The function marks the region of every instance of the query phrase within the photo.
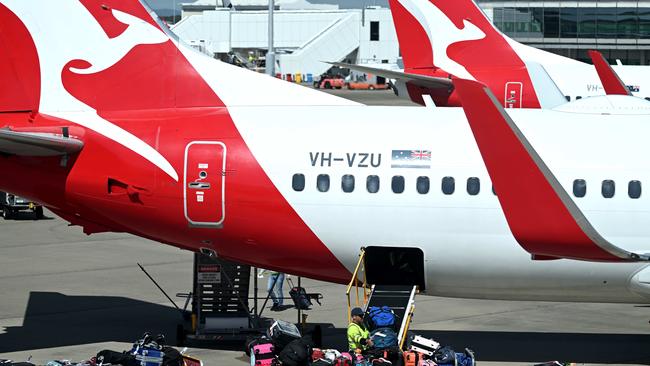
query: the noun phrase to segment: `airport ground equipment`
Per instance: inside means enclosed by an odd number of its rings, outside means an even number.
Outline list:
[[[191,309],[185,317],[189,324],[180,324],[177,330],[177,339],[181,345],[187,340],[223,341],[230,340],[244,340],[249,336],[258,334],[263,327],[262,322],[249,305],[249,296],[251,273],[251,266],[226,261],[206,253],[194,253],[193,292],[188,294],[177,294],[177,296],[187,298],[186,307],[191,300]],[[254,285],[257,289],[257,278]]]
[[[269,327],[274,320],[263,317],[263,312],[270,298],[270,292],[263,291],[267,297],[260,299],[258,295],[259,290],[258,283],[257,268],[220,259],[211,251],[205,251],[194,254],[193,274],[193,290],[189,293],[180,293],[175,296],[186,299],[182,312],[184,323],[177,326],[177,344],[184,344],[186,340],[207,341],[242,341],[252,336],[263,334]],[[316,300],[319,304],[323,296],[319,293],[306,293],[308,300]],[[298,312],[298,323],[302,326],[306,319],[302,309],[296,305]],[[297,277],[297,286],[301,287],[301,278]],[[252,277],[252,296],[250,298]],[[255,274],[251,276],[251,268]],[[258,305],[263,300],[262,307]],[[285,300],[293,299],[289,296]],[[274,283],[273,288],[278,284]]]
[[[361,307],[367,311],[374,306],[380,307],[387,306],[391,308],[395,314],[396,318],[395,330],[398,335],[399,348],[403,348],[415,309],[415,297],[418,292],[418,285],[414,285],[410,278],[405,281],[409,283],[399,284],[393,282],[389,284],[382,283],[382,279],[376,279],[370,278],[370,281],[379,281],[380,283],[370,283],[367,276],[368,270],[368,266],[374,264],[369,262],[366,248],[362,248],[360,253],[358,262],[346,292],[348,299],[348,322],[351,322],[350,313],[353,303],[351,295],[354,288],[356,294],[355,307]]]
[[[42,219],[44,216],[43,207],[40,205],[27,199],[8,193],[4,192],[0,192],[0,210],[2,210],[2,217],[5,219],[11,219],[16,216],[18,212],[27,210],[32,211],[37,219]]]

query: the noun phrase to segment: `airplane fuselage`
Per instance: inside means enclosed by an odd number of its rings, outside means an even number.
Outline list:
[[[178,182],[137,154],[102,136],[77,126],[71,132],[85,142],[84,150],[63,167],[59,158],[0,157],[0,170],[13,173],[2,180],[0,189],[41,201],[73,223],[83,226],[87,232],[122,231],[188,249],[208,248],[229,259],[339,283],[348,282],[361,246],[419,247],[425,253],[426,294],[457,297],[573,301],[638,302],[650,301],[650,291],[635,276],[646,264],[609,264],[567,260],[533,261],[512,236],[462,111],[458,109],[357,107],[241,107],[129,112],[129,124],[122,127],[152,146],[169,161],[180,177]],[[637,200],[628,196],[629,181],[649,182],[647,131],[647,115],[621,116],[525,110],[511,112],[514,119],[569,193],[576,178],[587,182],[587,195],[574,199],[593,225],[607,238],[628,249],[648,252],[650,205],[644,192]],[[34,124],[21,115],[4,115],[1,122],[15,127],[71,125],[39,115]],[[603,180],[615,182],[615,196],[606,199],[600,192]]]

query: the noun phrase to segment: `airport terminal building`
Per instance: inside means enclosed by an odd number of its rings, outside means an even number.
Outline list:
[[[587,49],[599,49],[612,63],[619,59],[624,65],[650,65],[650,1],[550,1],[476,0],[498,27],[508,35],[523,43],[572,58],[588,61]],[[319,75],[331,67],[320,61],[338,61],[369,64],[398,64],[400,56],[399,45],[386,0],[276,0],[275,43],[277,54],[276,71],[284,75],[306,74]],[[244,59],[252,54],[258,57],[267,51],[267,16],[268,0],[199,0],[183,5],[183,18],[172,28],[180,37],[202,51],[222,59],[234,54]]]
[[[638,65],[650,64],[650,1],[547,1],[479,0],[480,5],[493,20],[496,26],[509,36],[523,43],[555,53],[585,61],[589,60],[586,51],[590,49],[598,49],[612,62],[619,58],[623,64]]]

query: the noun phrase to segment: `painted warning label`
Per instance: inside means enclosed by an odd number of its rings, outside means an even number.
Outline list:
[[[209,264],[211,265],[198,265],[197,278],[198,283],[205,284],[217,284],[221,283],[221,278],[220,267],[219,265],[215,265]]]

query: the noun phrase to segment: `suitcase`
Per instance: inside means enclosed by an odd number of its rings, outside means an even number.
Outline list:
[[[297,327],[293,324],[282,320],[276,320],[271,326],[268,331],[269,335],[277,349],[280,350],[284,349],[288,344],[297,339],[301,339],[301,334]]]
[[[467,348],[466,348],[464,353],[456,353],[456,365],[459,366],[475,366],[475,357],[473,351]]]
[[[436,341],[419,336],[415,335],[411,340],[409,348],[410,351],[418,352],[424,354],[428,356],[432,356],[440,347],[440,343],[436,342]]]
[[[345,352],[340,354],[342,355],[336,359],[334,365],[337,366],[353,366],[352,356],[349,353]]]
[[[287,282],[291,287],[289,294],[293,301],[296,308],[303,310],[310,310],[310,307],[313,305],[306,292],[305,288],[301,287],[294,286],[293,281],[289,278],[287,278]]]
[[[142,347],[135,354],[135,358],[141,366],[161,366],[163,362],[164,353],[160,350],[146,347]]]
[[[419,353],[412,351],[404,351],[403,354],[404,361],[403,364],[405,366],[418,366],[419,361],[421,357]]]
[[[315,361],[324,358],[325,354],[324,353],[321,349],[317,348],[314,348],[312,351],[312,361]]]
[[[332,362],[325,359],[320,359],[313,361],[311,364],[311,366],[332,366],[333,364]]]
[[[420,359],[418,362],[417,366],[438,366],[433,360],[429,359]]]
[[[269,343],[253,345],[250,353],[251,361],[251,365],[262,366],[267,366],[272,365],[275,358],[274,352],[274,348],[273,344]]]

